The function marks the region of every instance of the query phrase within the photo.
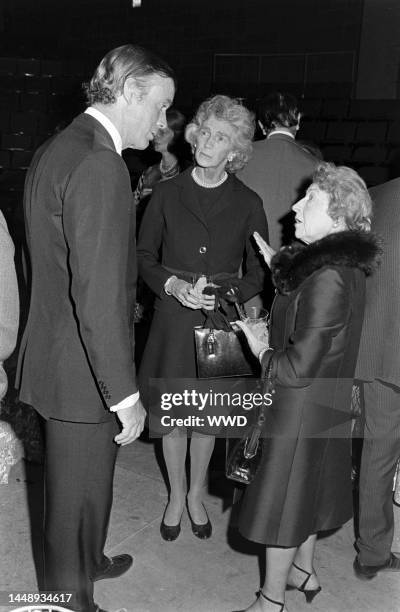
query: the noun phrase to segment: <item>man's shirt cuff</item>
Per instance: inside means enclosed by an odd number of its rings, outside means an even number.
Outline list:
[[[127,408],[135,404],[138,400],[140,396],[139,391],[137,391],[137,392],[127,397],[117,404],[110,407],[110,412],[115,412],[121,409]]]

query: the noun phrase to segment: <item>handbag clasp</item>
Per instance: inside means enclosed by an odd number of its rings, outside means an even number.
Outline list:
[[[207,351],[209,356],[215,356],[215,344],[216,340],[214,332],[211,328],[210,332],[207,338]]]

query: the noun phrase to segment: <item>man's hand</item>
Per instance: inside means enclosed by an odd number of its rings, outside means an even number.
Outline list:
[[[138,438],[143,430],[145,421],[146,413],[140,399],[139,398],[134,405],[115,411],[122,425],[122,430],[119,434],[115,436],[114,441],[122,446],[126,445],[132,442],[137,438]]]

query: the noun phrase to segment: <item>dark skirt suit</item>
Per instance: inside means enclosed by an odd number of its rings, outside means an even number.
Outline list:
[[[350,417],[351,390],[364,312],[365,292],[365,275],[370,273],[377,251],[374,239],[370,234],[346,231],[328,236],[306,247],[298,245],[281,250],[272,260],[272,271],[277,293],[273,307],[271,325],[271,346],[274,350],[263,357],[266,361],[270,355],[275,388],[272,406],[268,408],[262,462],[254,480],[246,489],[239,519],[239,529],[246,538],[271,546],[296,547],[312,534],[340,526],[352,516]]]
[[[198,186],[193,180],[189,169],[175,178],[157,185],[142,220],[138,243],[139,274],[156,295],[154,316],[139,373],[140,390],[146,406],[150,411],[149,420],[150,431],[155,435],[167,434],[174,428],[161,425],[160,418],[164,414],[150,392],[151,378],[178,379],[197,378],[193,326],[204,324],[205,316],[201,310],[193,310],[183,306],[173,297],[165,294],[164,287],[166,281],[172,274],[189,281],[191,273],[204,273],[217,276],[215,283],[220,284],[219,275],[235,278],[244,301],[262,289],[264,281],[264,268],[252,235],[255,230],[267,238],[268,234],[266,218],[260,198],[231,174],[221,187],[206,189]],[[183,407],[167,411],[170,416],[188,416],[187,408]],[[237,279],[238,271],[244,259],[246,271],[242,279]],[[202,426],[199,431],[207,434],[207,426]]]

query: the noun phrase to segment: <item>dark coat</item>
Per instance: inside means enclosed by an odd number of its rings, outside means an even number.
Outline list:
[[[378,378],[383,381],[400,387],[400,288],[399,277],[400,255],[400,178],[376,187],[369,191],[374,202],[374,215],[372,221],[372,227],[383,239],[384,246],[382,264],[376,274],[367,281],[367,297],[364,323],[361,337],[359,354],[356,372],[356,377],[362,380],[371,380]]]
[[[135,219],[129,175],[125,163],[117,153],[110,135],[97,120],[85,113],[75,119],[65,130],[46,143],[36,154],[27,175],[24,202],[27,235],[32,267],[32,287],[29,317],[22,342],[19,361],[21,400],[32,405],[44,416],[70,421],[95,423],[110,419],[108,408],[137,390],[133,357],[133,330],[132,317],[135,295],[136,271],[135,240]]]
[[[350,444],[350,399],[363,317],[365,296],[365,275],[372,271],[379,249],[372,235],[348,231],[330,235],[306,247],[300,245],[282,250],[272,260],[272,273],[278,292],[273,306],[271,326],[272,370],[276,391],[271,408],[267,412],[265,450],[260,468],[253,483],[247,488],[240,517],[240,531],[248,538],[267,545],[298,546],[311,534],[336,527],[347,521],[352,515]]]
[[[319,160],[304,149],[292,138],[288,135],[277,133],[262,141],[254,143],[252,157],[243,169],[238,174],[239,178],[262,198],[269,226],[269,235],[270,245],[277,251],[283,243],[288,244],[288,238],[292,238],[293,222],[287,217],[292,205],[305,194],[305,190],[311,182],[312,176]]]
[[[193,327],[204,323],[205,317],[201,311],[184,307],[174,297],[165,295],[164,284],[174,270],[197,273],[237,275],[244,255],[246,259],[246,275],[234,283],[239,286],[243,299],[247,299],[261,290],[264,280],[264,270],[252,235],[255,230],[267,239],[268,233],[266,219],[260,198],[233,176],[229,176],[222,193],[206,218],[193,193],[193,189],[197,189],[188,169],[175,178],[157,185],[143,218],[139,235],[138,250],[139,273],[156,295],[154,316],[140,369],[140,386],[141,392],[154,416],[158,410],[158,405],[149,406],[148,393],[149,378],[196,378],[196,366]],[[150,428],[155,429],[156,421],[155,416]],[[183,275],[176,271],[178,277]]]

